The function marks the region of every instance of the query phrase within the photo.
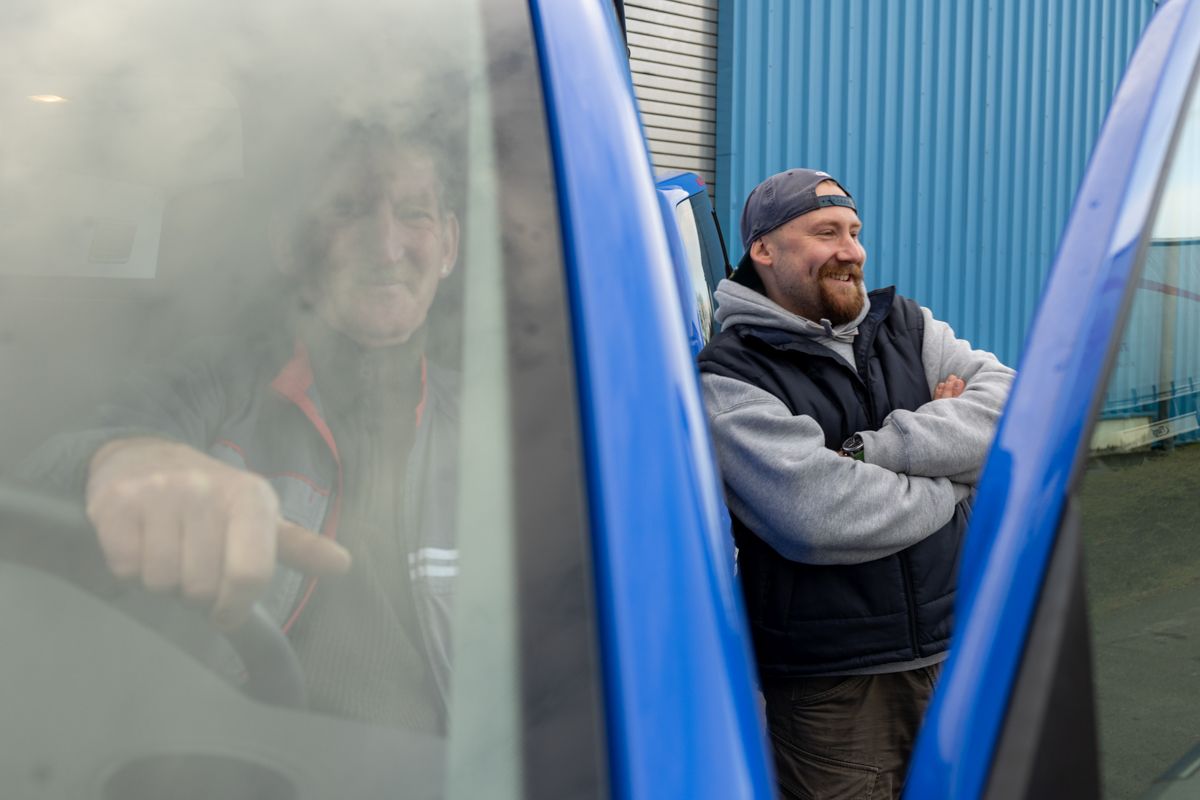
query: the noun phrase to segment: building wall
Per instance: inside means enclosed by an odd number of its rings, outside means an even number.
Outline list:
[[[717,126],[717,208],[738,258],[737,222],[746,193],[763,177],[791,166],[823,167],[854,193],[863,218],[869,286],[895,285],[952,324],[961,336],[1015,364],[1089,154],[1128,57],[1156,5],[1151,0],[740,0],[720,6]]]
[[[632,76],[654,165],[657,170],[685,170],[698,173],[713,188],[715,180],[715,144],[718,0],[626,0],[624,5]]]

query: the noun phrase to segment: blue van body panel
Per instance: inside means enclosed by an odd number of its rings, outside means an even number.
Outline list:
[[[1200,1],[1176,0],[1161,7],[1147,28],[1112,105],[1071,214],[1010,398],[980,484],[973,520],[964,549],[953,646],[914,755],[905,796],[925,800],[980,797],[984,791],[1021,657],[1076,465],[1087,448],[1093,406],[1105,375],[1106,358],[1120,337],[1125,301],[1157,198],[1161,174],[1200,52]]]
[[[705,184],[694,172],[670,171],[659,174],[657,184],[660,188],[675,187],[683,190],[688,197],[707,190]]]
[[[671,251],[626,70],[625,56],[607,5],[599,0],[566,3],[532,0],[531,9],[544,84],[563,229],[589,495],[612,795],[623,798],[715,798],[770,797],[773,787],[755,700],[752,664],[740,594],[734,578],[732,542],[721,524],[719,485],[685,329]]]

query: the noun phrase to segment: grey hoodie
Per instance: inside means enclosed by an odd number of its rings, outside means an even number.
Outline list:
[[[956,504],[972,493],[1015,372],[999,362],[993,354],[974,349],[923,307],[925,321],[922,360],[930,392],[951,373],[964,379],[967,387],[959,398],[932,401],[915,410],[892,411],[878,431],[862,431],[865,462],[842,457],[825,446],[825,436],[815,419],[793,415],[783,402],[765,390],[733,378],[702,373],[702,386],[730,510],[784,557],[811,564],[855,564],[884,557],[915,544],[944,526],[951,519]],[[724,329],[743,323],[794,332],[826,345],[853,366],[852,343],[867,309],[847,325],[818,324],[785,310],[755,290],[725,279],[718,285],[716,317]]]

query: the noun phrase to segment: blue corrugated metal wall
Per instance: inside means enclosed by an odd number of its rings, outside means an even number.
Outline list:
[[[791,166],[823,167],[839,178],[856,197],[863,217],[869,287],[894,284],[952,324],[961,336],[1015,364],[1096,134],[1136,40],[1156,6],[1151,0],[731,0],[720,3],[717,142],[718,212],[739,258],[738,218],[745,196],[763,177]]]

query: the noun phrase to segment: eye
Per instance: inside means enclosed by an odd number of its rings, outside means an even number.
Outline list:
[[[435,222],[435,218],[432,212],[424,207],[398,207],[394,213],[397,220],[406,225],[417,228],[432,228]]]

